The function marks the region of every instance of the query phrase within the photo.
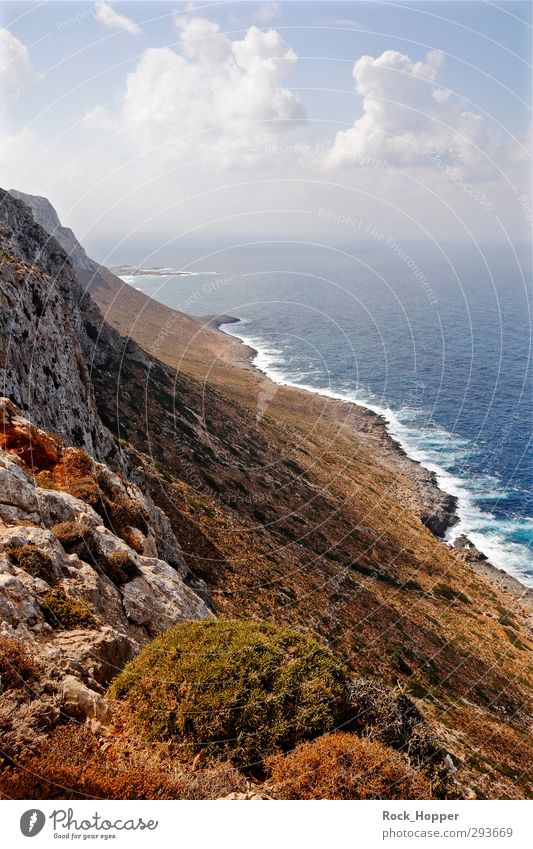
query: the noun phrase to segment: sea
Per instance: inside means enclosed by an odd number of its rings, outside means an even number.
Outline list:
[[[123,277],[129,283],[164,304],[196,316],[229,314],[240,320],[221,328],[256,349],[255,365],[275,381],[363,405],[386,417],[389,431],[409,455],[436,473],[441,489],[458,497],[459,523],[447,532],[448,543],[463,533],[498,566],[533,587],[533,469],[531,443],[533,429],[532,314],[532,257],[526,246],[500,245],[401,244],[390,239],[383,243],[334,245],[287,241],[234,244],[211,251],[196,250],[184,261],[180,251],[165,272]]]

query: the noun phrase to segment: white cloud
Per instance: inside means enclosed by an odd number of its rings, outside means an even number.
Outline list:
[[[199,156],[215,157],[217,164],[226,165],[235,160],[245,165],[263,156],[261,147],[278,140],[304,119],[302,103],[290,89],[282,87],[282,78],[296,65],[297,57],[274,29],[264,32],[252,25],[242,39],[233,41],[221,33],[218,25],[204,18],[176,15],[175,22],[181,37],[182,55],[167,47],[149,49],[144,52],[136,68],[128,77],[121,119],[135,145],[143,145],[156,156],[160,147],[160,160],[167,163],[192,153]]]
[[[184,54],[189,58],[212,64],[218,61],[226,59],[231,50],[231,41],[220,32],[220,26],[214,22],[202,17],[188,17],[176,13],[174,20],[175,25],[180,34],[180,39]]]
[[[0,86],[4,94],[10,94],[16,89],[40,78],[31,63],[26,46],[9,31],[2,28],[0,32]]]
[[[281,6],[276,2],[265,2],[260,4],[256,17],[260,23],[270,23],[282,16]]]
[[[435,50],[428,53],[423,61],[414,62],[407,55],[389,49],[376,58],[364,55],[355,62],[353,70],[356,91],[363,97],[363,114],[350,129],[338,132],[331,150],[326,159],[326,166],[334,167],[372,158],[384,159],[394,165],[407,166],[428,163],[427,148],[437,150],[447,164],[465,167],[482,167],[487,155],[495,152],[499,140],[489,130],[481,117],[465,109],[462,103],[436,84],[437,77],[444,61],[443,53]]]
[[[80,123],[82,127],[93,130],[109,130],[115,128],[115,123],[110,115],[102,106],[98,105],[86,113],[82,118]]]
[[[127,17],[116,12],[109,3],[103,2],[97,2],[95,5],[95,17],[99,22],[108,27],[125,31],[133,35],[137,35],[141,34],[142,30],[136,23]]]
[[[332,26],[344,28],[360,28],[360,23],[354,19],[350,18],[343,18],[339,19],[335,19],[330,22],[331,27]]]

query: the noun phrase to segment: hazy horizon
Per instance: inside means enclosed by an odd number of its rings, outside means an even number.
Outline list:
[[[133,257],[136,240],[160,249],[167,240],[293,239],[337,243],[364,238],[368,226],[404,242],[524,242],[530,238],[531,207],[530,186],[530,3],[512,2],[499,7],[489,3],[425,2],[408,7],[395,2],[186,4],[181,10],[170,3],[48,3],[6,2],[1,5],[0,32],[2,185],[50,198],[65,225],[72,227],[90,254],[120,263]]]

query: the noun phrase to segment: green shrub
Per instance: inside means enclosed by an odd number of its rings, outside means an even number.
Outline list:
[[[26,544],[12,548],[7,552],[11,563],[29,574],[35,578],[39,578],[49,583],[53,583],[57,580],[54,571],[52,558],[33,544]]]
[[[246,621],[208,620],[199,622],[185,622],[158,636],[128,665],[111,686],[111,696],[128,701],[132,724],[148,739],[175,740],[182,744],[186,754],[205,748],[212,754],[229,757],[234,764],[243,767],[258,764],[268,755],[291,748],[300,741],[312,738],[335,727],[346,714],[347,675],[342,663],[329,651],[308,637],[270,624]]]
[[[70,598],[61,588],[49,592],[40,601],[41,608],[46,621],[54,628],[62,630],[85,629],[94,629],[98,627],[98,621],[92,613],[86,603],[79,599]]]
[[[463,593],[444,583],[439,583],[433,589],[434,593],[450,601],[460,601],[466,604],[470,604],[470,599]]]

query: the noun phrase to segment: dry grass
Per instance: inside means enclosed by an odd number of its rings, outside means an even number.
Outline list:
[[[260,378],[252,370],[234,366],[244,348],[145,298],[109,275],[109,288],[93,292],[109,319],[172,368],[151,368],[150,378],[128,358],[120,366],[119,398],[107,371],[94,378],[101,413],[113,424],[119,407],[122,434],[163,471],[152,479],[152,495],[170,518],[191,570],[207,579],[219,611],[228,616],[266,619],[311,633],[335,648],[355,672],[388,683],[402,682],[446,736],[464,781],[482,795],[518,798],[531,793],[533,748],[528,718],[533,714],[533,671],[530,630],[521,606],[476,574],[423,527],[416,513],[417,491],[374,416],[356,407],[285,388],[277,391],[260,426],[255,421]],[[506,738],[505,776],[497,768],[498,753],[493,739],[498,735]],[[138,409],[139,384],[146,390],[146,408]],[[53,466],[53,452],[43,459],[43,468]],[[484,773],[470,760],[475,757],[483,765]],[[510,615],[516,627],[505,627]],[[205,416],[200,426],[194,414]]]
[[[143,762],[135,758],[134,751],[114,750],[107,741],[99,742],[86,726],[70,724],[56,728],[51,736],[49,746],[38,756],[33,755],[6,766],[0,770],[0,794],[3,798],[24,799],[211,799],[246,790],[245,780],[230,764],[209,765],[197,772],[178,770],[170,759],[150,758]]]
[[[107,555],[100,549],[97,536],[92,529],[87,527],[81,523],[72,521],[60,523],[52,527],[52,531],[68,554],[74,553],[82,560],[109,578],[117,586],[121,586],[141,574],[132,556],[126,551],[118,550]]]
[[[346,733],[325,734],[311,742],[301,744],[289,754],[268,759],[266,766],[275,793],[279,798],[307,800],[320,799],[340,800],[357,799],[430,799],[430,786],[421,774],[411,768],[406,758],[377,742]]]
[[[70,597],[61,589],[56,589],[45,594],[40,600],[40,605],[45,619],[53,628],[61,630],[88,629],[92,630],[99,627],[99,621],[92,613],[86,603],[80,599],[74,599]]]
[[[23,645],[16,639],[5,637],[0,637],[0,693],[8,689],[22,687],[37,674],[37,668]]]
[[[49,584],[56,583],[56,576],[54,571],[52,558],[33,544],[27,544],[13,547],[8,550],[8,556],[12,564],[26,572],[35,578],[39,578]]]

